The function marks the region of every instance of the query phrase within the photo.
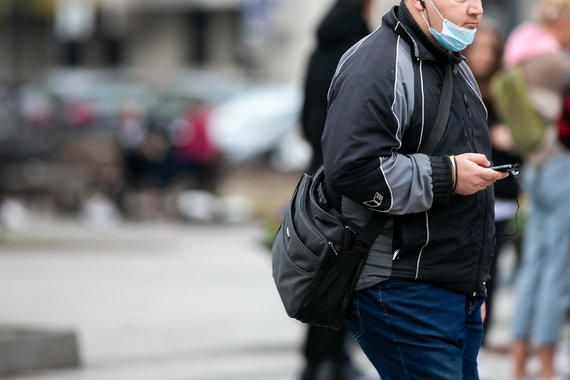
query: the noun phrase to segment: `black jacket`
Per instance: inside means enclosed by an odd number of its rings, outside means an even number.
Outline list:
[[[313,155],[309,171],[314,172],[322,163],[321,138],[325,122],[327,110],[327,93],[337,65],[343,54],[358,41],[369,34],[369,30],[360,10],[352,5],[338,1],[324,17],[317,30],[317,46],[309,60],[305,79],[304,94],[304,102],[302,110],[301,121],[304,134],[313,149]]]
[[[355,224],[362,226],[373,212],[386,213],[389,223],[372,247],[357,288],[364,288],[386,279],[415,280],[434,283],[451,290],[476,296],[486,296],[485,285],[493,253],[494,222],[492,186],[471,196],[452,195],[451,162],[448,156],[470,152],[481,153],[491,159],[491,145],[486,119],[487,113],[473,75],[460,54],[447,52],[431,42],[418,26],[403,3],[384,16],[382,26],[347,52],[340,62],[330,90],[328,116],[322,141],[326,176],[328,188],[341,195],[340,207],[343,214]],[[430,156],[417,153],[420,143],[428,136],[436,116],[442,88],[444,69],[447,64],[453,65],[453,98],[446,132],[435,152]]]

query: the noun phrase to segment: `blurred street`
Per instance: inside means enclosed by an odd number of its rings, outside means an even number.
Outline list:
[[[302,333],[301,326],[285,317],[271,279],[270,260],[267,250],[261,243],[258,226],[231,227],[170,225],[166,224],[128,225],[102,231],[89,231],[73,223],[59,222],[45,222],[35,228],[33,233],[11,234],[0,249],[0,325],[30,325],[40,327],[72,327],[79,335],[83,365],[83,370],[23,377],[44,379],[289,379],[299,366],[296,347]]]
[[[250,379],[295,380],[303,364],[299,349],[305,331],[303,325],[287,318],[272,282],[269,251],[262,243],[262,227],[257,223],[237,225],[185,224],[169,223],[122,224],[105,229],[88,229],[72,221],[40,219],[27,231],[9,232],[0,246],[0,325],[73,328],[79,336],[82,362],[82,369],[39,373],[9,378],[24,380],[84,380],[150,379],[179,380]],[[510,364],[506,355],[483,353],[480,358],[482,379],[497,380],[509,379]],[[498,319],[491,343],[507,343],[511,297],[511,290],[502,288],[497,296]],[[357,364],[367,373],[374,373],[355,346]],[[557,362],[568,371],[567,348]]]

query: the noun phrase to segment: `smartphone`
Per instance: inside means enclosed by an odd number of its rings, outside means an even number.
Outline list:
[[[490,167],[487,169],[491,169],[497,171],[504,172],[519,171],[520,169],[520,164],[518,163],[514,163],[516,164],[509,164],[497,166]]]

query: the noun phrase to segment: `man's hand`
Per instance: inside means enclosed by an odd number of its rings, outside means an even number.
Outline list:
[[[465,153],[455,157],[457,168],[457,175],[458,175],[455,193],[462,195],[470,195],[485,189],[496,181],[507,177],[509,173],[495,171],[491,169],[487,169],[491,164],[483,154]]]

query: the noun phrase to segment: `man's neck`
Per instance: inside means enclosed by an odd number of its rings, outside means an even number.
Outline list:
[[[411,9],[405,5],[409,2],[402,2],[398,8],[397,12],[397,16],[403,24],[407,26],[414,35],[420,40],[422,44],[437,60],[441,60],[443,62],[448,62],[452,61],[456,63],[460,61],[460,57],[450,53],[439,45],[434,39],[427,27],[426,23],[419,14],[419,10],[412,7]]]

